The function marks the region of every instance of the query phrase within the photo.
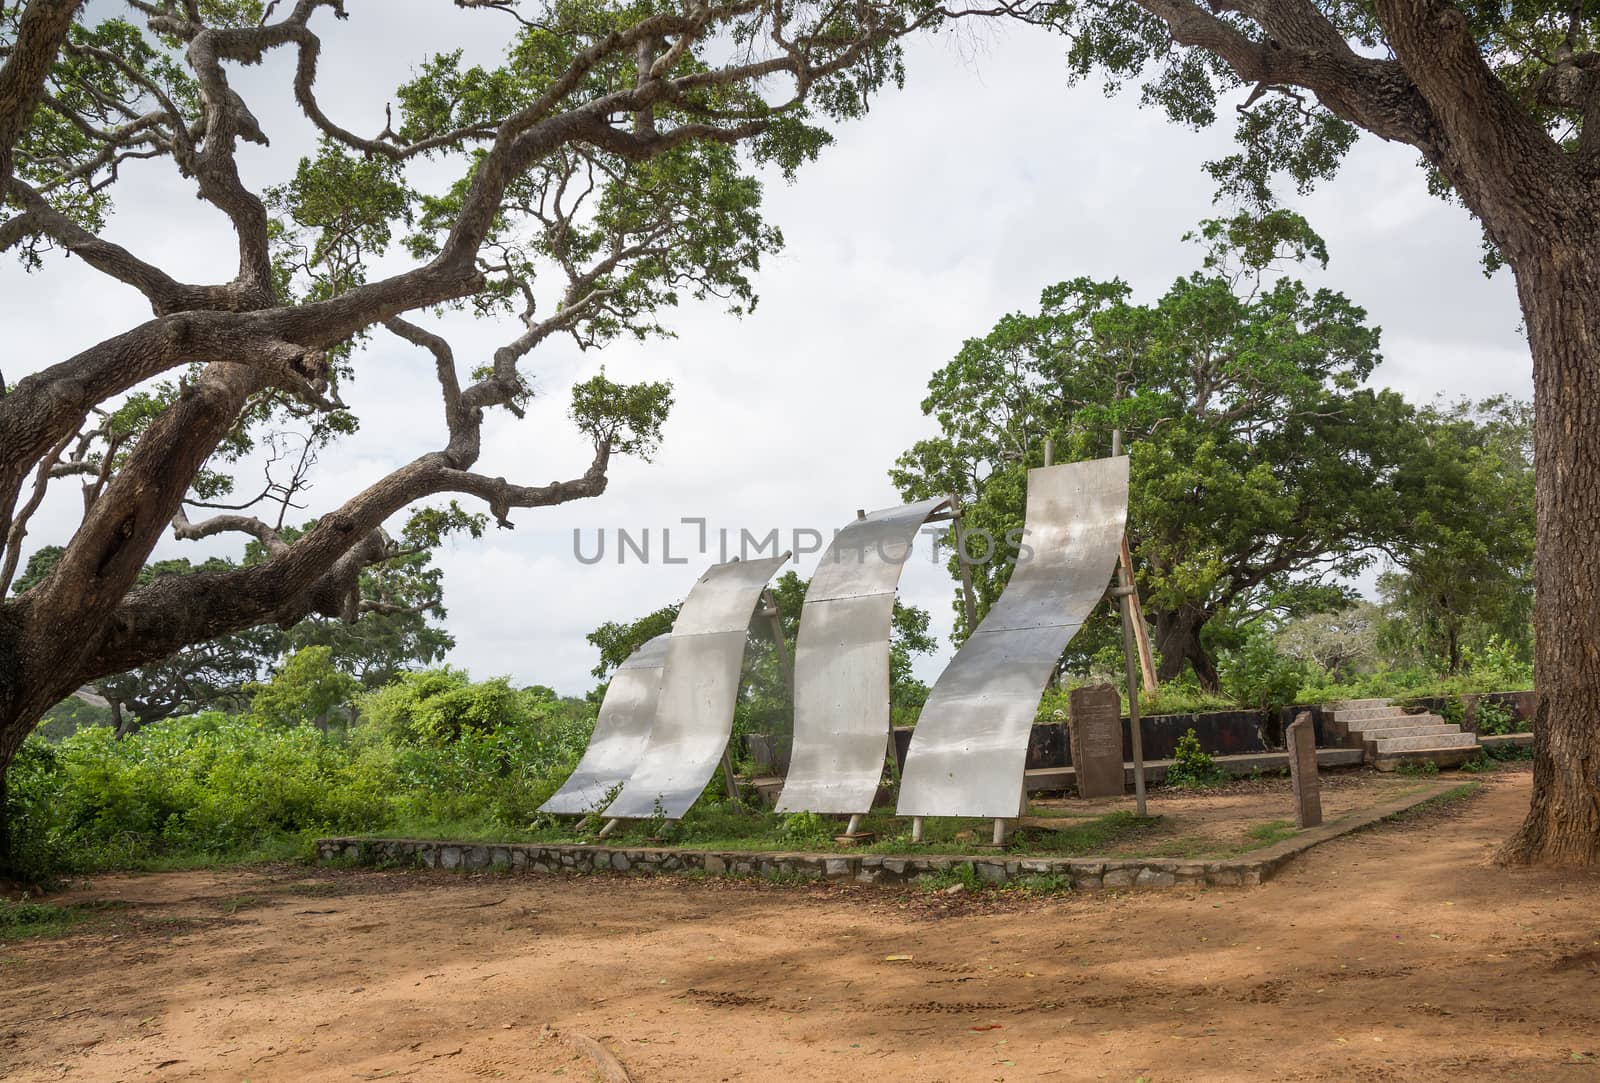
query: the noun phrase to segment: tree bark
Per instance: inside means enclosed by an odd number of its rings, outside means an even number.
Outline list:
[[[1219,677],[1215,661],[1205,649],[1199,635],[1211,616],[1200,607],[1189,605],[1173,611],[1160,611],[1153,614],[1156,632],[1154,645],[1160,656],[1157,678],[1160,684],[1175,679],[1181,675],[1186,664],[1192,666],[1201,687],[1210,693],[1219,690]]]
[[[1600,529],[1600,287],[1600,227],[1580,249],[1568,239],[1553,242],[1540,260],[1524,260],[1517,268],[1517,283],[1534,358],[1537,536],[1535,586],[1536,680],[1540,700],[1534,725],[1534,793],[1527,820],[1501,850],[1500,859],[1508,863],[1587,865],[1600,861],[1600,631],[1600,561],[1595,558]]]

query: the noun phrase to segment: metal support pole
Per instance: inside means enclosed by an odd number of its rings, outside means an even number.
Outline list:
[[[613,818],[604,825],[598,834],[597,838],[606,838],[621,824],[621,819]]]
[[[1117,572],[1125,657],[1131,745],[1133,755],[1136,802],[1136,814],[1142,818],[1146,816],[1146,790],[1139,703],[1139,689],[1134,624],[1135,617],[1132,599],[1132,586],[1128,568],[1119,561]],[[1112,456],[1121,455],[1122,430],[1113,429],[1112,444]]]
[[[920,843],[923,841],[924,817],[916,816],[912,820],[912,843]]]
[[[1053,465],[1054,453],[1054,441],[1053,437],[1047,437],[1045,441],[1044,450],[1044,466],[1049,467]]]
[[[1007,821],[1002,818],[994,818],[993,825],[992,842],[994,846],[1000,847],[1005,845],[1006,837],[1006,829]]]
[[[846,831],[846,835],[854,835],[859,833],[863,817],[861,814],[854,814],[850,817]]]

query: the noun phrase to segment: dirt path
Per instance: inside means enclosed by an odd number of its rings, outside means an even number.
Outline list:
[[[589,1064],[544,1028],[587,1034],[615,1052],[636,1080],[1241,1080],[1600,1079],[1600,878],[1495,869],[1487,859],[1527,806],[1526,773],[1493,776],[1480,796],[1431,815],[1320,846],[1261,889],[1037,899],[682,880],[474,878],[428,873],[317,872],[298,868],[97,878],[73,894],[125,904],[70,935],[0,949],[0,1078],[26,1080],[593,1079]]]

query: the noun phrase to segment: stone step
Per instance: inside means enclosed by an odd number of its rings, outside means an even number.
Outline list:
[[[1355,722],[1375,718],[1382,718],[1403,716],[1407,713],[1404,709],[1397,706],[1389,706],[1334,710],[1331,714],[1333,720],[1339,722]]]
[[[1397,716],[1346,723],[1346,729],[1353,734],[1361,734],[1369,737],[1387,730],[1401,728],[1411,728],[1421,726],[1449,726],[1454,729],[1459,729],[1458,725],[1446,722],[1440,715],[1428,713]]]
[[[1323,705],[1324,709],[1329,711],[1356,710],[1367,708],[1388,706],[1392,703],[1389,699],[1370,698],[1368,699],[1356,699],[1339,701]]]
[[[1477,744],[1476,735],[1464,732],[1452,734],[1443,734],[1370,740],[1367,743],[1369,751],[1378,756],[1401,752],[1418,752],[1449,749],[1474,748]]]
[[[1357,735],[1365,741],[1386,740],[1411,737],[1437,735],[1454,735],[1462,732],[1459,725],[1445,723],[1397,726],[1385,729],[1360,731]]]
[[[1450,768],[1459,767],[1475,758],[1480,751],[1478,745],[1450,748],[1438,748],[1392,752],[1371,757],[1370,763],[1380,772],[1391,772],[1408,763],[1431,763],[1440,768]]]

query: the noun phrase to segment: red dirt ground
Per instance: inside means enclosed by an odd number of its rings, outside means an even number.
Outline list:
[[[0,1077],[19,1080],[589,1080],[595,1072],[548,1028],[588,1035],[614,1051],[635,1080],[1040,1080],[1561,1080],[1600,1079],[1600,876],[1497,868],[1488,859],[1527,807],[1528,773],[1493,775],[1475,798],[1314,848],[1262,888],[1034,898],[1004,892],[951,897],[910,889],[655,879],[466,876],[425,872],[322,871],[293,867],[97,878],[74,887],[65,901],[110,900],[119,904],[62,937],[0,947]]]

